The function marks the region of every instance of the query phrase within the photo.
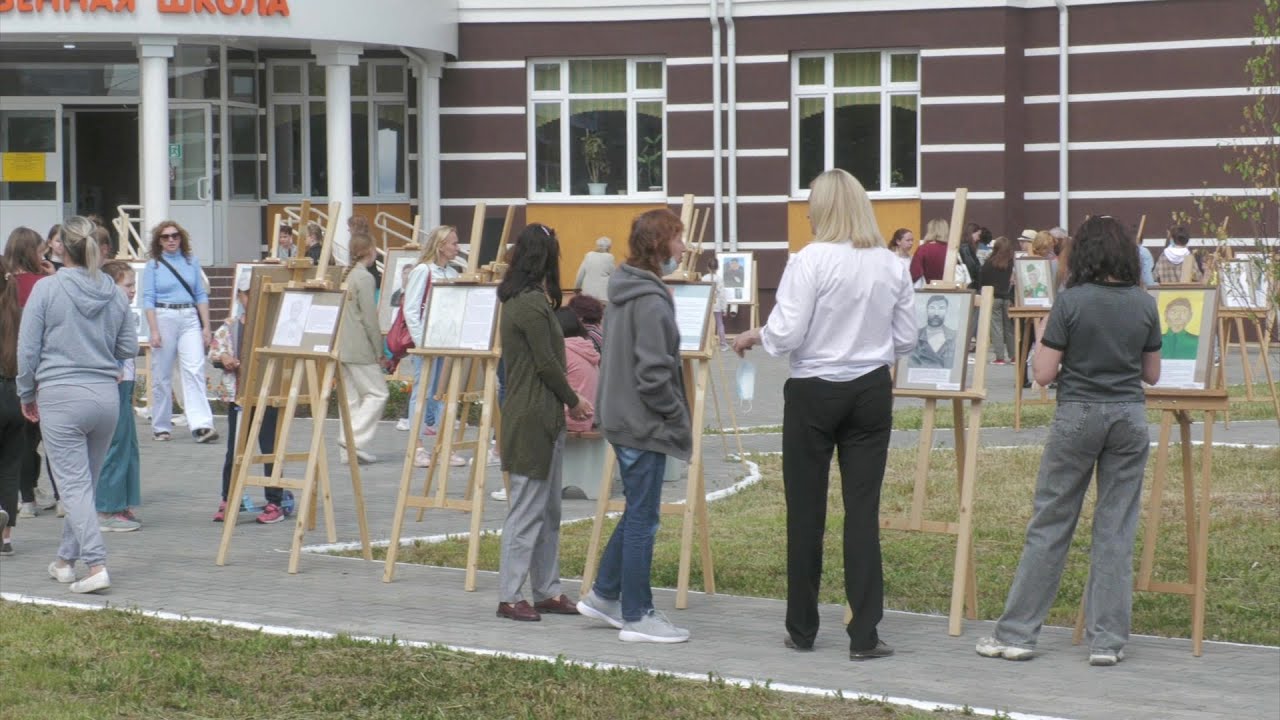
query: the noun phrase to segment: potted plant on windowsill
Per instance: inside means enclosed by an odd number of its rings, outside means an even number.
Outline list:
[[[605,140],[600,133],[588,130],[583,135],[580,142],[587,173],[589,178],[588,189],[590,195],[604,195],[608,186],[607,178],[610,171],[610,165],[607,155],[607,146]]]
[[[663,144],[662,133],[643,138],[643,145],[637,157],[638,164],[645,170],[648,191],[660,191],[662,187],[662,174]]]

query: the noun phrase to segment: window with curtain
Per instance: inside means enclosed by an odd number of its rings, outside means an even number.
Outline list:
[[[406,63],[399,60],[369,59],[351,69],[352,114],[351,119],[352,177],[353,195],[357,198],[406,200],[408,195],[408,136],[409,128]],[[328,191],[325,88],[324,69],[311,60],[280,60],[269,63],[268,77],[270,100],[268,104],[272,146],[269,154],[271,186],[271,197],[324,197]]]
[[[538,60],[529,63],[530,110],[530,198],[577,196],[665,196],[665,65],[661,59],[611,58],[590,58],[566,60]]]
[[[918,191],[919,148],[918,142],[920,82],[918,52],[889,50],[797,54],[793,59],[793,193],[803,195],[814,178],[828,168],[837,167],[854,174],[869,192],[902,193]]]

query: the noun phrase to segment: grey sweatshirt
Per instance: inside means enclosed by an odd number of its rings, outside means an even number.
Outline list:
[[[35,402],[37,388],[118,381],[121,361],[136,357],[138,349],[136,331],[129,319],[129,305],[125,296],[108,275],[100,273],[92,280],[84,268],[66,268],[36,284],[23,311],[19,332],[17,392],[22,403]]]
[[[610,442],[627,447],[657,452],[688,461],[692,448],[691,422],[685,393],[679,348],[679,334],[670,290],[654,273],[623,264],[610,276],[600,377],[595,408],[602,432]]]

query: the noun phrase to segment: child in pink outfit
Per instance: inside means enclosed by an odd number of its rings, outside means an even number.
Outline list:
[[[565,337],[567,373],[569,383],[579,398],[595,399],[599,377],[600,354],[589,338],[585,329],[575,313],[566,308],[555,311]],[[567,432],[588,432],[594,428],[594,415],[581,420],[574,420],[566,411]]]

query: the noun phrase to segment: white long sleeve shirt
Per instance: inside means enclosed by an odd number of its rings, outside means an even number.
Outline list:
[[[402,299],[406,326],[416,346],[421,346],[425,331],[426,310],[422,305],[427,286],[427,278],[429,272],[432,283],[456,279],[461,273],[450,265],[441,266],[435,263],[423,263],[414,267],[407,280],[404,295]]]
[[[791,377],[815,377],[834,382],[847,382],[895,361],[896,357],[909,354],[915,346],[917,335],[912,284],[908,268],[887,248],[853,248],[851,243],[812,242],[796,254],[786,267],[776,297],[776,303],[761,333],[762,347],[772,356],[790,355]]]

